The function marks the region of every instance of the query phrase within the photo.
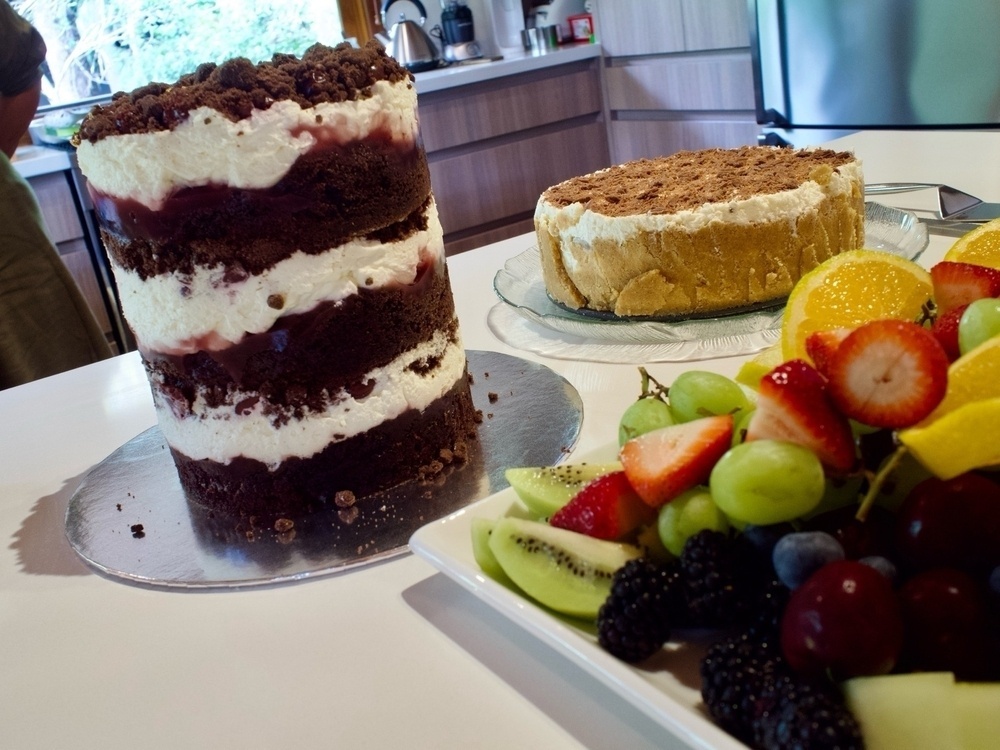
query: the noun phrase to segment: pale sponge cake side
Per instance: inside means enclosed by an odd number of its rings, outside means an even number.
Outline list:
[[[739,309],[785,298],[802,275],[835,254],[864,246],[864,183],[860,162],[850,153],[821,149],[798,150],[764,147],[678,152],[668,157],[638,160],[567,180],[544,191],[536,207],[535,224],[545,285],[550,296],[566,307],[611,312],[621,316],[694,315]]]

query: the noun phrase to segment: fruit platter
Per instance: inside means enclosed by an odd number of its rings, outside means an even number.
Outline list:
[[[997,747],[1000,739],[1000,220],[962,236],[930,269],[880,251],[860,250],[838,255],[804,276],[787,301],[779,343],[744,362],[734,377],[692,368],[663,383],[652,367],[636,369],[636,399],[624,412],[606,448],[559,465],[512,467],[506,473],[510,489],[417,533],[412,548],[630,700],[693,747],[983,750]]]

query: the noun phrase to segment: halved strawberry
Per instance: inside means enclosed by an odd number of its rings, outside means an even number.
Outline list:
[[[855,466],[856,454],[854,439],[848,419],[835,408],[829,398],[825,379],[816,369],[803,360],[795,359],[780,364],[763,377],[759,385],[757,407],[751,416],[747,431],[746,440],[770,439],[794,442],[807,448],[816,454],[827,471],[832,474],[846,474]]]
[[[948,357],[934,334],[916,323],[886,319],[869,322],[857,328],[842,342],[830,364],[828,375],[831,397],[840,410],[850,417],[869,426],[887,428],[901,428],[915,424],[929,414],[943,398],[947,387]]]
[[[599,477],[589,482],[565,505],[550,518],[550,525],[607,540],[619,540],[642,525],[651,522],[656,516],[656,510],[643,502],[630,484],[624,471],[617,471]]]
[[[942,261],[933,266],[930,271],[935,303],[939,313],[943,313],[981,298],[1000,296],[1000,270],[971,263]]]
[[[821,374],[825,374],[829,362],[833,354],[839,345],[850,332],[851,328],[834,328],[834,329],[814,331],[808,335],[805,341],[805,349],[814,366]]]
[[[950,361],[957,359],[961,354],[958,341],[958,328],[961,317],[968,305],[964,304],[949,310],[943,314],[939,313],[932,326],[931,331],[943,348]]]
[[[729,414],[702,418],[653,430],[626,442],[621,448],[619,457],[630,483],[637,493],[648,504],[656,509],[693,486],[706,482],[714,465],[731,444],[734,419]]]

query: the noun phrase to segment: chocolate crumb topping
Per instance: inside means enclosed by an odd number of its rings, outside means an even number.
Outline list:
[[[825,179],[823,173],[856,160],[853,154],[825,149],[793,149],[770,147],[743,147],[732,149],[711,149],[700,151],[682,151],[666,157],[637,160],[571,179],[550,188],[543,193],[543,200],[557,207],[580,203],[595,213],[610,216],[629,216],[639,214],[669,214],[707,204],[745,199],[762,194],[772,194],[797,188],[808,179]]]
[[[109,104],[95,106],[84,120],[74,141],[77,145],[84,140],[95,142],[109,136],[170,130],[186,119],[190,111],[201,106],[212,107],[234,122],[248,117],[254,109],[266,110],[277,100],[289,99],[304,107],[327,102],[333,103],[367,98],[374,83],[380,80],[395,82],[412,79],[411,74],[390,57],[378,42],[373,41],[360,50],[342,42],[334,48],[319,44],[313,45],[300,58],[286,54],[276,54],[269,60],[255,65],[245,58],[234,58],[221,64],[205,63],[173,84],[154,82],[128,93],[117,92]]]

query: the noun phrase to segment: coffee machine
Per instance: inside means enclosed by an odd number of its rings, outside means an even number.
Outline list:
[[[444,59],[449,62],[461,62],[467,60],[477,59],[483,56],[482,48],[475,38],[474,23],[471,10],[463,0],[442,0],[442,10],[440,26],[440,37],[442,42]],[[438,31],[437,26],[434,31]]]

